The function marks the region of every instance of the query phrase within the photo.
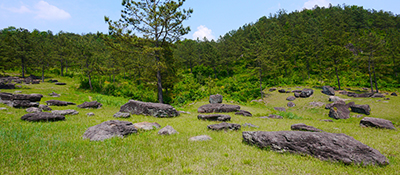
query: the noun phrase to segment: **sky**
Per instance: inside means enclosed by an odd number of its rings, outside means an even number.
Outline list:
[[[191,32],[182,38],[194,39],[198,38],[217,39],[232,30],[236,30],[240,27],[246,24],[253,23],[263,16],[269,16],[269,14],[274,14],[281,9],[285,9],[288,13],[297,10],[301,11],[305,8],[310,9],[316,5],[328,7],[330,3],[333,5],[341,4],[362,6],[366,9],[371,9],[389,11],[395,14],[400,14],[400,0],[383,0],[379,1],[373,0],[284,0],[277,1],[259,0],[186,0],[183,7],[186,9],[191,8],[195,11],[190,18],[184,22],[184,26],[190,26]],[[108,16],[112,20],[117,21],[120,17],[123,7],[121,4],[122,0],[22,0],[0,0],[0,29],[6,28],[10,26],[27,29],[31,31],[35,29],[42,31],[52,30],[54,34],[60,31],[82,34],[102,32],[108,34],[108,26],[104,21],[104,16]]]

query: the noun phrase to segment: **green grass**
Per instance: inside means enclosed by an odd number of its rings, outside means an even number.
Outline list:
[[[0,103],[0,107],[7,107],[8,111],[0,111],[0,174],[400,174],[400,131],[387,130],[371,128],[363,128],[358,125],[361,118],[353,118],[331,122],[323,122],[318,119],[329,119],[327,110],[322,107],[311,107],[308,103],[314,101],[328,102],[328,96],[321,94],[319,89],[315,89],[315,94],[309,98],[295,100],[296,106],[288,109],[286,113],[277,113],[272,107],[286,107],[286,97],[293,94],[281,94],[277,92],[268,93],[265,103],[249,103],[241,106],[243,110],[248,110],[255,116],[261,116],[274,113],[282,115],[285,119],[261,119],[257,117],[248,117],[240,116],[229,113],[232,118],[231,123],[251,123],[261,128],[244,128],[240,131],[217,132],[208,130],[206,126],[217,122],[201,121],[197,119],[197,108],[202,105],[208,103],[206,99],[176,109],[192,112],[173,118],[159,118],[135,115],[126,119],[118,119],[135,123],[145,121],[158,123],[163,127],[170,124],[179,134],[168,136],[161,136],[157,134],[158,130],[137,133],[123,138],[114,138],[99,142],[92,142],[82,139],[82,135],[88,127],[110,120],[116,120],[111,116],[125,103],[130,99],[106,96],[77,90],[78,84],[74,79],[56,77],[59,81],[66,82],[67,86],[56,86],[47,82],[36,85],[22,85],[23,89],[10,90],[1,90],[1,92],[12,92],[20,90],[25,94],[38,93],[45,95],[40,103],[44,105],[46,100],[55,99],[74,102],[80,104],[86,101],[97,100],[103,104],[102,109],[80,109],[75,106],[61,107],[51,107],[55,110],[60,109],[73,109],[80,111],[78,115],[66,116],[66,121],[56,122],[27,122],[19,119],[26,113],[24,109],[14,109]],[[242,143],[242,131],[275,131],[290,130],[290,126],[297,123],[304,123],[332,133],[344,133],[376,149],[389,158],[390,165],[382,167],[347,165],[325,161],[309,156],[273,152]],[[372,111],[371,117],[376,117],[390,120],[396,124],[400,124],[400,97],[390,97],[389,103],[376,102],[380,99],[356,99],[338,95],[342,98],[350,99],[358,104],[370,104]],[[187,140],[191,137],[205,134],[211,136],[213,140],[202,142],[192,142]],[[47,95],[53,91],[62,95],[58,98],[54,98]],[[89,117],[85,115],[89,112],[94,112],[95,116]],[[236,104],[228,102],[223,103]]]

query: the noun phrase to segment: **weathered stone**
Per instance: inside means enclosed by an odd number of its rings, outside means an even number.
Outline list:
[[[130,113],[129,113],[118,112],[114,114],[113,117],[120,118],[126,118],[130,117]]]
[[[333,122],[333,120],[329,119],[324,119],[319,121],[329,122]]]
[[[346,95],[348,95],[348,92],[343,90],[344,91],[339,91],[339,94]]]
[[[346,105],[346,102],[342,101],[335,101],[335,102],[328,104],[325,105],[325,109],[329,109],[334,106],[337,105]]]
[[[287,112],[285,111],[287,110],[283,107],[274,107],[274,110],[279,111]]]
[[[76,105],[75,103],[62,101],[56,100],[50,100],[46,101],[47,105],[50,106],[63,106],[72,105]]]
[[[218,103],[222,103],[223,99],[223,96],[219,94],[215,94],[217,95],[211,95],[209,98],[209,103],[213,104]]]
[[[22,91],[14,91],[14,93],[22,93]]]
[[[90,112],[85,115],[89,116],[93,116],[96,115],[92,112]]]
[[[390,96],[396,96],[398,95],[394,92],[390,94],[392,95]]]
[[[372,127],[388,129],[396,129],[391,121],[383,119],[377,118],[368,117],[365,117],[360,121],[360,125],[366,127]]]
[[[52,109],[46,105],[40,104],[39,106],[39,110],[40,109],[44,111],[52,111]]]
[[[13,84],[0,84],[0,89],[15,89],[15,85]]]
[[[241,129],[241,125],[237,124],[223,122],[223,123],[216,124],[210,125],[207,126],[208,129],[220,131],[218,130],[239,130]]]
[[[348,109],[349,107],[348,105],[336,104],[337,105],[333,105],[330,109],[329,113],[329,117],[336,119],[346,119],[350,118],[349,113],[350,115],[350,110]]]
[[[155,122],[152,123],[148,122],[139,122],[141,123],[137,123],[133,124],[134,127],[139,130],[141,129],[142,130],[151,130],[156,129],[161,127],[161,125]]]
[[[170,105],[166,104],[158,103],[144,102],[132,100],[129,100],[129,102],[125,104],[121,107],[119,112],[124,112],[139,115],[146,115],[150,116],[163,118],[170,117],[175,117],[180,115],[178,111]]]
[[[198,117],[197,118],[201,120],[217,121],[230,121],[231,119],[232,118],[228,115],[216,114],[212,114],[210,115],[198,115]]]
[[[361,98],[367,98],[373,96],[374,93],[365,93],[361,94],[351,93],[350,92],[346,95],[350,97]]]
[[[291,125],[291,130],[303,131],[318,132],[324,132],[323,130],[315,128],[316,127],[306,125],[302,123],[298,124],[295,124]]]
[[[296,98],[300,98],[300,94],[302,94],[298,92],[294,92],[294,95]]]
[[[333,102],[338,101],[345,101],[345,99],[343,99],[337,96],[330,96],[328,100]],[[346,100],[347,100],[347,99],[346,98]]]
[[[3,107],[2,108],[1,106],[0,111],[5,110],[9,110],[7,108]]]
[[[50,79],[49,82],[54,83],[59,81],[57,80]]]
[[[198,109],[198,113],[211,113],[228,112],[236,112],[240,110],[240,106],[236,105],[232,105],[224,104],[216,103],[218,104],[207,104],[199,107]]]
[[[197,136],[189,138],[189,141],[205,141],[213,139],[209,136],[207,135],[199,135],[201,136]]]
[[[335,92],[333,88],[329,86],[323,86],[322,89],[324,90],[320,91],[324,94],[334,96],[335,94]]]
[[[278,90],[275,88],[270,88],[269,91],[272,92]]]
[[[249,144],[279,152],[286,152],[310,155],[325,161],[342,162],[346,164],[367,165],[389,165],[389,160],[377,150],[374,149],[358,141],[351,137],[344,134],[329,133],[323,132],[288,131],[267,132],[263,131],[251,132],[242,132],[243,141]]]
[[[293,101],[297,98],[293,96],[290,96],[285,99],[289,101]]]
[[[168,125],[168,126],[165,127],[158,131],[158,134],[161,135],[170,135],[179,133],[173,128],[174,127]]]
[[[53,110],[52,113],[62,115],[75,115],[79,114],[79,112],[75,110],[69,109],[65,110]]]
[[[122,138],[127,135],[138,132],[137,131],[137,130],[133,125],[131,122],[126,121],[110,120],[94,126],[88,128],[83,135],[83,139],[89,139],[92,141],[100,141],[111,138],[117,136]]]
[[[390,100],[390,98],[384,98],[384,100]]]
[[[287,105],[288,107],[292,107],[296,106],[295,103],[291,102],[288,102]]]
[[[58,82],[56,82],[55,85],[66,85],[66,83]]]
[[[316,107],[320,107],[326,104],[322,102],[310,102],[309,104],[312,106]]]
[[[28,108],[27,107],[26,112],[31,113],[43,112],[42,111],[40,108],[34,107],[29,107],[31,108]]]
[[[32,102],[28,100],[15,100],[11,101],[12,103],[10,105],[15,108],[24,108],[35,107],[39,107],[39,103],[35,102]]]
[[[39,112],[37,113],[29,113],[21,117],[22,120],[31,121],[54,121],[65,120],[65,117],[61,115],[51,113],[43,112]]]
[[[306,88],[304,89],[303,89],[300,95],[300,97],[305,98],[307,98],[311,96],[312,94],[313,96],[313,90],[311,89]]]
[[[283,117],[278,115],[272,114],[268,116],[261,117],[259,118],[263,118],[264,120],[264,118],[271,119],[283,119]]]
[[[246,123],[241,126],[246,127],[250,127],[255,128],[259,128],[259,126],[254,125],[250,123]]]
[[[192,114],[190,112],[184,111],[178,111],[181,115],[182,113],[185,114]]]
[[[96,101],[91,101],[93,102],[84,102],[84,103],[77,106],[77,107],[82,108],[97,108],[97,109],[102,107],[102,104]]]
[[[383,94],[377,93],[375,93],[370,97],[375,98],[384,98],[385,96]]]
[[[1,92],[0,95],[0,100],[3,101],[10,101],[12,96],[14,95],[11,93]]]
[[[363,114],[370,115],[371,108],[370,107],[368,104],[362,105],[357,105],[353,102],[348,103],[351,105],[349,105],[350,107],[352,112],[360,113]]]
[[[40,94],[13,94],[11,98],[11,100],[27,100],[31,102],[37,102],[42,100],[40,99],[44,96]]]
[[[54,92],[50,93],[47,95],[54,97],[60,97],[60,95]]]
[[[285,89],[281,89],[277,91],[280,93],[285,93],[287,91]]]
[[[240,111],[235,113],[235,115],[240,115],[247,116],[251,117],[252,115],[249,111],[241,110]]]

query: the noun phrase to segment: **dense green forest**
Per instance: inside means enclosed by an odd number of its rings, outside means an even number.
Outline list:
[[[246,24],[236,30],[232,30],[216,40],[199,39],[195,40],[186,39],[182,41],[177,40],[180,35],[188,33],[189,29],[181,27],[167,34],[177,34],[165,39],[148,37],[152,32],[143,28],[142,33],[137,36],[131,31],[123,31],[130,20],[128,12],[125,19],[114,22],[106,17],[111,31],[107,34],[100,33],[78,34],[65,32],[53,33],[49,31],[29,31],[22,28],[8,27],[0,31],[0,70],[3,74],[8,71],[20,72],[22,77],[32,74],[44,78],[48,73],[80,78],[80,89],[116,96],[122,96],[143,101],[159,102],[180,105],[204,98],[211,94],[220,93],[227,99],[244,102],[263,97],[262,89],[274,86],[300,85],[313,86],[330,85],[342,89],[346,87],[368,87],[372,91],[400,88],[400,16],[384,11],[368,10],[358,6],[338,5],[288,13],[284,10],[260,18],[254,23]],[[194,11],[190,9],[174,16],[177,27]],[[129,4],[125,4],[125,12],[129,10]],[[175,4],[176,10],[183,4]],[[160,102],[160,89],[163,96]],[[163,37],[161,33],[154,37]]]

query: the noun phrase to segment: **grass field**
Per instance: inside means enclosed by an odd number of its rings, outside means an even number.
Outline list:
[[[62,82],[66,82],[67,86],[57,86],[49,82],[33,85],[22,85],[22,89],[8,90],[1,90],[1,92],[12,92],[19,90],[24,94],[39,93],[44,95],[40,103],[44,105],[47,100],[54,99],[79,103],[96,100],[104,104],[101,109],[80,109],[75,106],[59,107],[52,106],[53,110],[64,109],[74,109],[79,111],[79,115],[67,115],[65,121],[55,122],[27,122],[20,119],[27,112],[23,109],[15,109],[2,104],[0,106],[9,109],[0,111],[0,174],[400,174],[400,131],[360,127],[359,123],[362,118],[352,118],[345,120],[336,120],[332,122],[323,122],[319,119],[329,119],[327,110],[322,107],[311,107],[308,102],[317,101],[328,103],[328,96],[321,93],[319,89],[314,89],[314,95],[308,99],[295,99],[296,106],[287,110],[292,119],[261,119],[257,117],[274,113],[273,107],[286,107],[286,97],[293,94],[281,94],[277,92],[268,93],[263,103],[252,102],[241,106],[243,110],[249,110],[254,117],[245,117],[228,113],[232,118],[231,123],[243,124],[252,123],[260,128],[243,128],[239,131],[216,132],[207,129],[207,125],[214,124],[218,122],[201,121],[197,119],[197,108],[202,105],[208,103],[208,98],[177,109],[187,111],[192,114],[182,114],[178,117],[172,118],[158,118],[147,116],[134,115],[126,119],[118,119],[134,123],[143,121],[156,122],[163,126],[170,125],[180,133],[169,136],[161,136],[157,134],[158,130],[136,133],[122,139],[117,137],[99,142],[92,142],[81,138],[87,128],[109,120],[115,120],[113,116],[128,99],[107,96],[80,91],[76,91],[79,82],[69,78],[56,78]],[[347,165],[320,160],[314,157],[268,151],[242,143],[242,131],[277,131],[290,130],[290,126],[297,123],[304,123],[329,132],[346,134],[379,151],[389,159],[390,165],[384,167]],[[400,118],[400,97],[391,97],[387,104],[382,98],[354,98],[338,95],[342,98],[350,99],[357,104],[369,104],[372,110],[370,117],[375,117],[391,120],[399,130]],[[213,140],[201,142],[192,142],[187,139],[191,137],[205,134],[211,136]],[[47,95],[53,91],[62,95],[58,98],[54,98]],[[94,112],[95,116],[85,116],[89,112]],[[350,116],[357,115],[351,112]],[[234,103],[223,101],[229,104]]]

